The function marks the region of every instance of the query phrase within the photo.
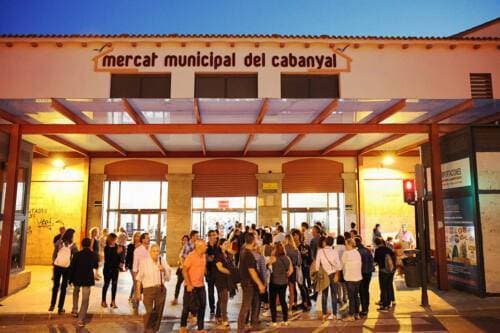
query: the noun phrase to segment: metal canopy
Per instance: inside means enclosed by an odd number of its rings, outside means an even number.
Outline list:
[[[500,119],[499,100],[438,99],[216,99],[62,99],[49,98],[45,99],[0,99],[0,116],[2,129],[8,130],[9,124],[19,124],[23,138],[49,153],[65,153],[76,150],[80,155],[109,157],[120,156],[245,156],[352,156],[359,154],[377,154],[384,151],[399,151],[406,154],[427,138],[431,124],[439,124],[439,132],[449,132],[470,124],[481,123],[490,123]]]

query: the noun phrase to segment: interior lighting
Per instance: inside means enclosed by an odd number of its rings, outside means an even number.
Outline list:
[[[382,161],[382,165],[385,166],[389,166],[393,164],[394,164],[395,160],[393,156],[391,155],[388,155],[384,156],[384,157]]]
[[[64,169],[66,165],[64,161],[60,159],[56,159],[52,161],[52,166],[60,170],[62,170]]]

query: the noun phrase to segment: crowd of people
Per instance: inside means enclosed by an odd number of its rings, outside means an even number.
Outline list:
[[[228,313],[228,303],[237,293],[241,293],[241,306],[237,322],[238,330],[262,329],[266,320],[269,326],[287,326],[294,312],[311,310],[314,302],[322,320],[338,320],[353,321],[367,316],[370,304],[369,286],[377,265],[380,286],[379,311],[388,311],[395,303],[393,284],[396,262],[396,257],[390,244],[382,238],[379,225],[374,230],[369,244],[364,243],[353,224],[351,230],[341,235],[328,234],[319,222],[312,226],[302,222],[301,229],[292,229],[287,233],[279,222],[273,227],[258,228],[254,225],[244,227],[238,222],[226,233],[218,228],[209,231],[205,240],[195,229],[182,237],[176,274],[177,280],[171,304],[176,306],[183,288],[181,323],[180,332],[186,332],[189,318],[196,319],[198,332],[204,332],[206,308],[217,322],[219,328],[229,328]],[[49,311],[54,311],[59,293],[58,313],[64,313],[64,301],[68,283],[74,284],[72,316],[78,317],[78,326],[84,326],[89,301],[90,289],[96,280],[103,279],[102,298],[102,307],[108,307],[107,298],[108,290],[111,285],[111,308],[116,308],[116,295],[119,272],[129,270],[133,280],[129,300],[137,314],[141,299],[146,309],[144,323],[146,332],[158,331],[162,316],[166,295],[165,283],[174,275],[165,259],[161,256],[159,246],[150,242],[149,233],[135,232],[126,246],[128,235],[123,229],[116,234],[93,228],[83,240],[79,251],[73,241],[74,229],[61,229],[59,235],[55,237],[53,259],[54,267],[52,296]],[[81,289],[82,293],[80,308],[78,302]],[[98,272],[102,265],[102,277]]]

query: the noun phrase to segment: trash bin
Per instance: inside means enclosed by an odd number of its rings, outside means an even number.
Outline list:
[[[405,279],[405,283],[408,288],[417,288],[421,286],[421,277],[419,263],[416,255],[407,257],[402,260],[403,264],[403,268]]]

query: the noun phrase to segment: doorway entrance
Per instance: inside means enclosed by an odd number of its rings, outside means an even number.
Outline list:
[[[215,230],[217,221],[220,225],[219,232],[221,233],[220,237],[224,237],[228,235],[230,231],[235,225],[236,221],[240,223],[244,226],[254,224],[256,224],[256,197],[209,197],[205,198],[193,198],[192,223],[192,229],[199,231],[202,237],[206,236],[209,230]]]
[[[320,222],[327,232],[333,232],[337,235],[344,233],[344,193],[282,193],[282,222],[286,230],[296,229],[300,229],[301,223],[306,222],[312,227],[315,223]]]
[[[166,236],[166,213],[158,210],[123,210],[119,212],[117,230],[121,227],[125,228],[130,239],[135,231],[147,232],[150,236],[150,240],[159,244],[163,237]]]

